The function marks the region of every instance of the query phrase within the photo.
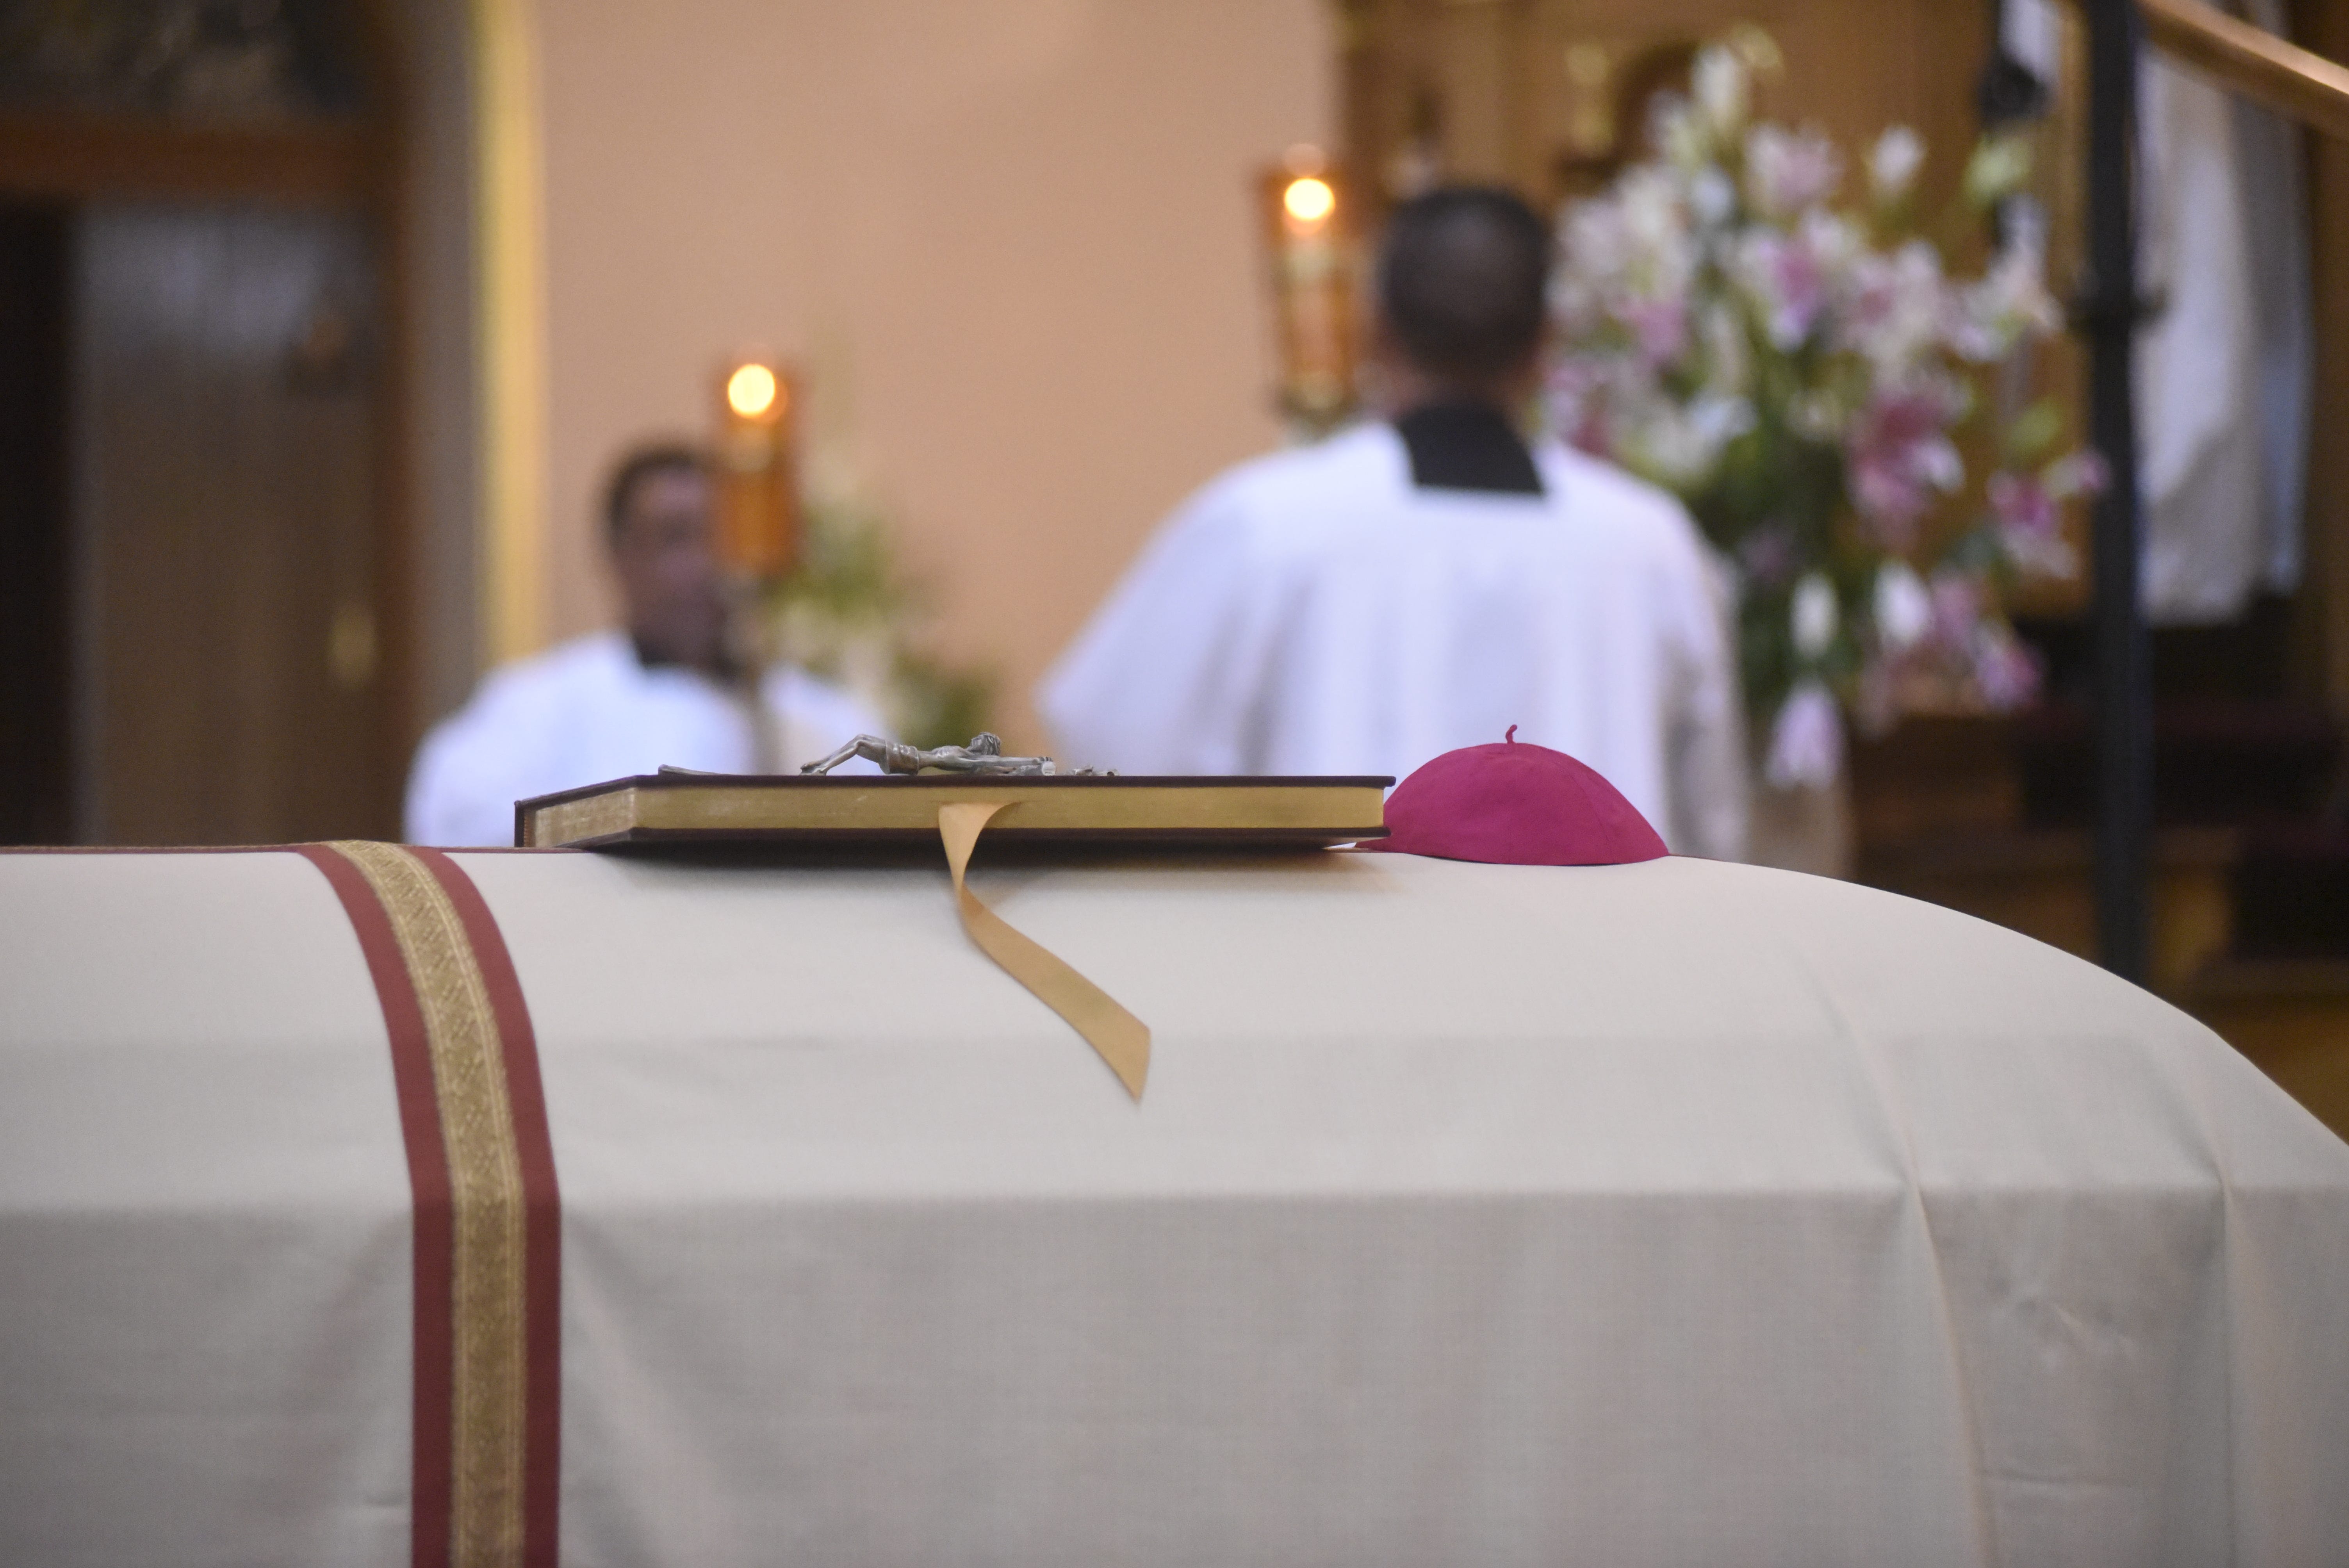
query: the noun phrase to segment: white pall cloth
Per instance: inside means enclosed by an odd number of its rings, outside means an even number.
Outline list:
[[[1746,849],[1745,758],[1725,585],[1695,526],[1675,498],[1549,438],[1532,445],[1543,495],[1415,487],[1404,442],[1392,426],[1370,422],[1314,445],[1244,463],[1205,488],[1174,514],[1038,688],[1037,702],[1071,763],[1168,775],[1407,775],[1436,756],[1522,729],[1521,738],[1567,752],[1601,773],[1682,852],[1738,860]]]
[[[1677,858],[1602,869],[1506,867],[1342,853],[1251,863],[984,870],[976,888],[1154,1028],[1153,1072],[1137,1106],[1070,1029],[968,944],[938,869],[699,870],[563,852],[454,856],[495,913],[533,1018],[562,1196],[560,1532],[564,1564],[904,1563],[2314,1564],[2349,1554],[2349,1150],[2198,1023],[2054,949],[1940,909],[1827,880]],[[0,857],[0,1560],[27,1565],[407,1563],[411,1210],[383,1014],[344,911],[311,862],[270,853]]]
[[[435,726],[417,750],[407,791],[404,830],[409,842],[452,846],[506,846],[513,842],[515,801],[672,766],[720,774],[762,771],[747,702],[706,676],[680,665],[646,666],[626,633],[607,631],[588,634],[491,672],[464,707]],[[777,755],[765,767],[787,771],[824,756],[860,733],[885,734],[885,727],[863,703],[793,665],[778,664],[768,670],[761,694],[771,715]],[[872,771],[860,762],[847,771]]]

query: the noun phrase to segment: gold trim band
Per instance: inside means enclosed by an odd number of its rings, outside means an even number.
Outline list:
[[[340,841],[328,846],[357,868],[386,912],[422,1013],[450,1178],[452,1233],[451,1563],[484,1568],[517,1568],[523,1562],[527,1297],[525,1191],[502,1038],[488,986],[463,922],[444,889],[419,859],[398,846]]]

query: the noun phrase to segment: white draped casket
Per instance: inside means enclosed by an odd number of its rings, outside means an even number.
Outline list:
[[[1464,864],[1392,853],[977,866],[972,885],[1000,913],[1149,1024],[1148,1091],[1132,1100],[1078,1036],[970,944],[940,865],[714,867],[575,852],[430,853],[316,845],[295,851],[0,855],[0,1562],[26,1564],[1478,1563],[2337,1563],[2349,1560],[2349,1149],[2184,1014],[2054,949],[1939,908],[1830,881],[1682,859],[1586,868]]]

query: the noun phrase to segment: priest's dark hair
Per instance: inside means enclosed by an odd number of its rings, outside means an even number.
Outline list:
[[[1497,187],[1455,186],[1433,191],[1399,205],[1390,217],[1378,268],[1378,298],[1386,325],[1409,361],[1430,375],[1478,381],[1504,376],[1521,368],[1537,349],[1545,317],[1550,237],[1541,219],[1517,195]]]
[[[681,471],[708,475],[714,470],[709,453],[684,441],[645,442],[627,450],[613,468],[605,486],[603,510],[607,544],[617,546],[638,487],[648,479],[662,473]]]

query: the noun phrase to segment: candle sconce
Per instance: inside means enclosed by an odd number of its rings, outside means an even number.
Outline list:
[[[1272,287],[1278,354],[1278,406],[1308,434],[1322,434],[1351,417],[1358,404],[1356,375],[1361,356],[1361,263],[1355,205],[1347,181],[1315,148],[1299,147],[1259,179],[1260,202]]]
[[[754,582],[772,583],[788,574],[797,561],[800,530],[795,446],[797,386],[792,374],[770,356],[753,355],[731,361],[719,377],[719,437],[716,446],[717,529],[719,557],[732,573]]]

